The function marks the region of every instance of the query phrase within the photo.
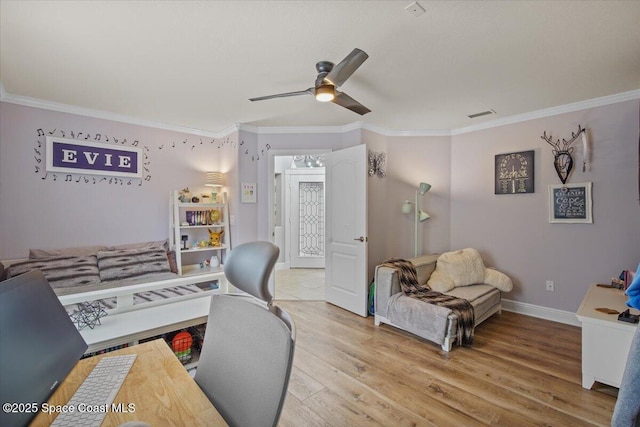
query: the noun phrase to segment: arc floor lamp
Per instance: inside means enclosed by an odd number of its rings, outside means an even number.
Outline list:
[[[418,257],[418,226],[419,222],[422,222],[431,217],[430,215],[420,209],[418,204],[420,195],[423,195],[431,189],[431,185],[427,183],[421,182],[415,194],[414,211],[414,257]],[[402,208],[403,213],[411,213],[411,202],[407,200],[403,203]]]

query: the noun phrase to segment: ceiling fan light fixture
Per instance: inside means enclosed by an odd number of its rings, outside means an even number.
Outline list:
[[[315,89],[315,96],[318,101],[323,102],[327,102],[332,101],[335,97],[335,86],[328,84],[320,84]]]

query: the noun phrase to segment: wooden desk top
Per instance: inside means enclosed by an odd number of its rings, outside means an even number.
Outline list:
[[[628,323],[617,320],[618,314],[608,314],[596,311],[596,308],[609,308],[622,312],[630,308],[626,306],[627,297],[621,289],[599,287],[593,284],[587,292],[577,312],[577,316],[581,322],[587,321],[600,323],[602,322],[617,326],[620,328],[635,328],[637,324]],[[640,312],[632,308],[630,310],[630,314],[637,314]]]
[[[134,412],[108,412],[101,427],[117,426],[128,421],[144,421],[152,426],[167,425],[200,426],[228,426],[223,419],[163,340],[159,339],[105,354],[80,360],[48,401],[49,405],[65,405],[70,398],[102,357],[136,353],[138,355],[113,403],[117,404],[121,403],[126,409],[130,403],[136,408]],[[39,413],[30,426],[48,426],[58,414]]]

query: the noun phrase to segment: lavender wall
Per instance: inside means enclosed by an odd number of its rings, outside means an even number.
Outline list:
[[[432,217],[418,224],[418,254],[439,253],[449,250],[450,226],[450,137],[387,137],[388,172],[387,195],[387,256],[414,257],[414,215],[401,213],[401,205],[404,200],[415,201],[415,193],[421,181],[431,184],[431,189],[417,200],[420,208]]]
[[[451,146],[451,249],[474,247],[481,252],[487,264],[495,266],[513,278],[516,289],[505,298],[527,303],[571,312],[576,311],[589,285],[596,282],[607,283],[624,269],[635,269],[640,259],[640,208],[638,198],[638,136],[639,106],[637,100],[453,136]],[[582,172],[582,150],[579,143],[574,158],[576,165],[567,183],[593,182],[593,224],[550,224],[548,218],[548,185],[561,183],[553,167],[552,147],[540,138],[544,131],[556,138],[569,138],[579,124],[588,129],[592,147],[592,162],[586,172]],[[498,154],[535,149],[535,194],[494,195],[494,155]],[[545,280],[555,281],[555,292],[545,291]]]
[[[234,135],[212,142],[213,138],[28,107],[2,102],[0,106],[0,259],[27,257],[29,248],[53,248],[100,244],[116,244],[165,239],[169,236],[169,195],[171,190],[189,186],[195,192],[205,191],[203,185],[206,170],[218,170],[233,173],[237,158]],[[44,133],[70,138],[72,130],[76,138],[81,131],[80,142],[89,134],[93,142],[100,133],[100,141],[110,145],[131,146],[136,139],[146,156],[145,177],[149,180],[115,181],[96,177],[96,184],[90,175],[72,175],[69,182],[65,173],[47,174],[44,170]]]
[[[29,248],[48,248],[98,244],[116,244],[167,238],[169,219],[168,197],[171,190],[189,186],[198,193],[207,170],[225,171],[231,211],[236,220],[230,231],[233,243],[270,238],[268,227],[268,151],[273,150],[334,150],[363,143],[376,152],[386,152],[386,178],[370,177],[368,183],[369,272],[384,259],[394,256],[407,257],[413,256],[413,216],[400,213],[402,200],[413,200],[419,181],[429,182],[433,188],[420,200],[421,206],[432,217],[419,225],[420,253],[432,253],[468,247],[479,248],[487,263],[507,273],[515,280],[515,289],[507,298],[524,303],[575,312],[589,284],[608,281],[625,269],[634,269],[640,259],[640,209],[638,201],[638,128],[639,106],[637,100],[452,136],[440,137],[395,137],[364,130],[331,133],[267,134],[242,131],[217,139],[0,102],[0,259],[26,257]],[[64,174],[47,175],[37,161],[44,138],[38,136],[38,129],[60,136],[62,131],[115,137],[121,142],[138,140],[148,156],[150,181],[114,183],[86,181],[78,174],[68,183]],[[556,138],[568,137],[579,125],[588,128],[593,147],[592,165],[582,174],[580,156],[569,182],[593,182],[594,224],[550,224],[548,220],[547,185],[559,182],[552,165],[551,147],[539,138],[545,130]],[[535,153],[535,194],[494,196],[494,154],[534,149]],[[241,205],[238,190],[241,182],[257,182],[258,203]],[[554,280],[556,292],[544,291],[545,280]]]

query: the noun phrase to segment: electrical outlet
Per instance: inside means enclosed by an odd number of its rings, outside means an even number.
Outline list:
[[[554,282],[550,280],[547,280],[546,283],[546,290],[549,291],[554,291]]]

